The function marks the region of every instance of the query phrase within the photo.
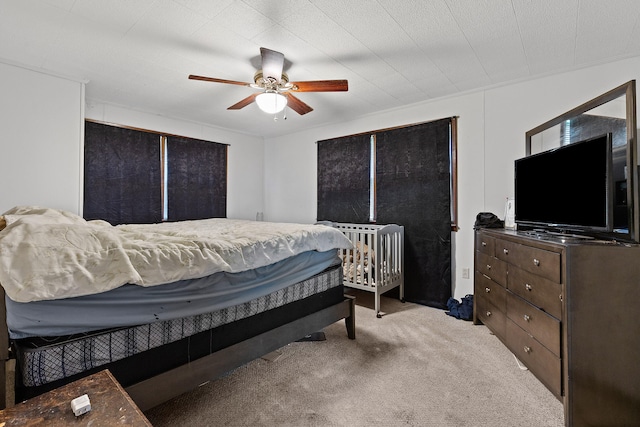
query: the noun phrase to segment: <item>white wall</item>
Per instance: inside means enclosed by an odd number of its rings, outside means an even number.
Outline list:
[[[84,87],[83,83],[49,75],[17,66],[0,62],[0,214],[17,205],[37,205],[57,208],[79,213],[81,206],[80,192],[81,188],[80,161],[83,130],[83,107]]]
[[[453,233],[454,256],[453,263],[453,295],[458,299],[473,291],[473,275],[468,279],[462,277],[463,268],[473,270],[473,223],[478,212],[491,211],[503,218],[506,198],[513,196],[513,161],[525,155],[525,132],[593,98],[630,80],[640,78],[640,57],[625,60],[561,74],[489,89],[457,97],[427,102],[373,115],[348,123],[339,123],[265,141],[265,219],[277,221],[314,222],[316,212],[316,174],[317,170],[315,141],[350,134],[459,115],[458,154],[458,198],[460,231]]]
[[[256,212],[264,212],[263,163],[263,154],[264,146],[262,138],[240,134],[223,129],[133,110],[124,107],[88,100],[85,111],[86,118],[109,123],[128,126],[221,143],[228,144],[228,170],[227,174],[228,184],[227,217],[241,219],[256,219]]]

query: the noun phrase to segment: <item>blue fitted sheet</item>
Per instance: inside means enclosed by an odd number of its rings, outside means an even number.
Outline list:
[[[180,281],[174,283],[150,287],[127,285],[99,294],[66,299],[20,303],[6,297],[7,321],[10,337],[14,339],[38,336],[59,336],[83,333],[111,328],[140,325],[205,313],[247,302],[291,285],[319,273],[340,261],[336,249],[324,252],[309,251],[258,269],[237,273],[220,272],[203,278]]]

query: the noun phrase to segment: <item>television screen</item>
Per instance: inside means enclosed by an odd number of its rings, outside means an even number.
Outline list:
[[[591,230],[612,231],[612,187],[611,171],[612,167],[610,135],[603,135],[516,160],[515,165],[515,219],[519,225],[566,228],[574,228],[578,231]]]

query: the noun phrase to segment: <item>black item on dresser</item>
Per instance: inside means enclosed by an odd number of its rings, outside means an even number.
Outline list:
[[[637,425],[640,415],[640,366],[637,356],[640,352],[640,316],[629,306],[636,298],[640,273],[640,246],[550,233],[482,229],[475,232],[474,324],[484,323],[564,405],[566,426],[599,425]]]
[[[481,212],[477,214],[475,223],[474,224],[474,229],[487,228],[504,228],[504,221],[499,219],[494,213],[486,212]]]

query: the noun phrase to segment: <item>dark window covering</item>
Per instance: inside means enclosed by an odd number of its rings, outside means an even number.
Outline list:
[[[114,225],[125,223],[152,223],[162,221],[161,190],[160,135],[87,121],[85,126],[84,169],[84,197],[83,212],[86,219],[102,219]]]
[[[405,226],[405,300],[445,309],[446,303],[451,294],[451,176],[450,125],[452,120],[448,118],[432,122],[378,133],[376,159],[377,179],[377,221],[382,224],[395,223]]]
[[[369,180],[370,138],[373,133],[376,137],[376,222],[380,224],[396,223],[405,226],[405,300],[444,309],[451,294],[451,232],[456,220],[455,207],[451,196],[455,189],[455,164],[452,169],[452,135],[455,118],[447,118],[432,122],[318,142],[318,220],[329,220],[338,222],[369,223]]]
[[[370,167],[370,135],[359,135],[322,141],[317,142],[318,160],[317,203],[317,219],[351,223],[368,223],[370,206],[369,197]]]
[[[226,217],[227,183],[227,145],[218,143],[182,137],[170,136],[167,140],[167,158],[168,220],[172,221],[211,218],[221,218]]]

